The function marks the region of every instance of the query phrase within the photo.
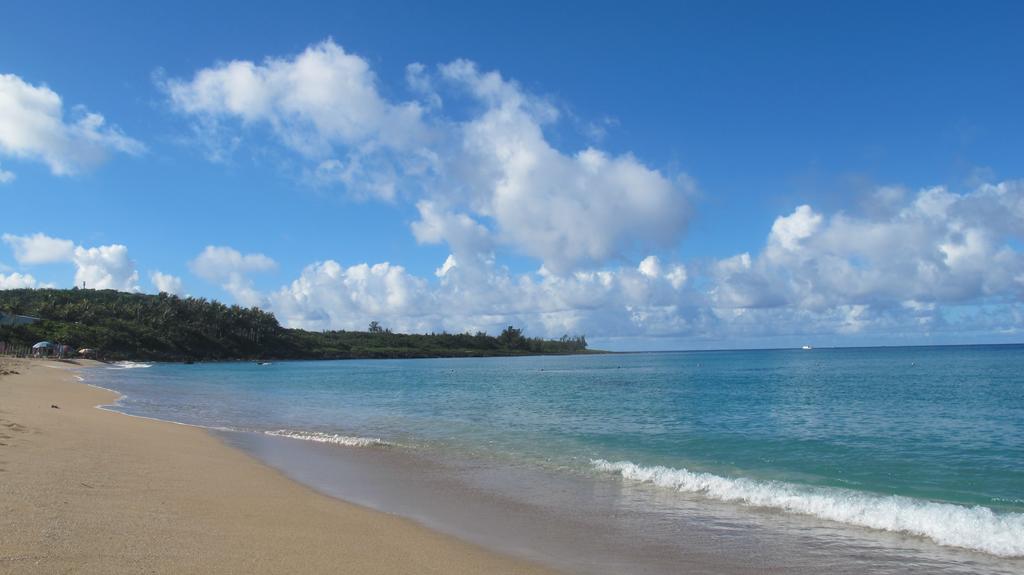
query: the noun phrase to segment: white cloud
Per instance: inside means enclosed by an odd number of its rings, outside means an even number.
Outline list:
[[[388,198],[393,197],[395,183],[381,184],[387,171],[403,172],[408,168],[394,164],[415,163],[416,152],[429,136],[422,119],[423,109],[419,102],[390,103],[379,94],[376,77],[367,62],[328,39],[307,49],[293,58],[267,58],[263,63],[235,60],[199,70],[191,80],[172,79],[163,84],[176,111],[197,119],[200,131],[216,137],[224,120],[236,120],[246,126],[267,126],[285,145],[303,155],[318,160],[312,180],[322,182],[337,181],[358,192]],[[410,159],[394,157],[396,150],[409,155]]]
[[[345,156],[344,160],[333,158],[321,161],[313,170],[306,173],[305,180],[317,186],[343,185],[352,197],[358,199],[367,199],[374,198],[390,201],[396,198],[403,176],[385,155],[353,151]]]
[[[392,105],[378,93],[376,77],[365,60],[346,51],[331,40],[325,40],[291,59],[268,58],[262,64],[236,60],[200,70],[191,81],[170,80],[166,86],[174,107],[184,113],[236,118],[245,123],[266,123],[282,137],[287,144],[304,153],[316,155],[328,150],[331,143],[355,144],[371,141],[398,148],[408,146],[422,131],[420,106],[414,102]]]
[[[440,278],[444,278],[449,272],[457,266],[457,261],[454,254],[449,254],[444,262],[441,267],[440,267],[435,270],[435,276]]]
[[[45,85],[35,86],[12,74],[0,74],[0,153],[16,158],[43,161],[55,175],[70,175],[101,163],[112,150],[135,155],[145,152],[144,145],[126,135],[115,126],[107,126],[103,116],[89,111],[79,105],[72,109],[72,120],[65,122],[62,98]],[[14,176],[9,172],[2,172],[9,178]]]
[[[658,257],[653,255],[647,257],[639,264],[638,269],[645,277],[656,278],[661,275],[661,265]]]
[[[11,246],[16,260],[22,265],[34,265],[67,262],[73,263],[76,267],[75,285],[96,289],[113,289],[123,291],[138,291],[138,273],[135,268],[135,263],[129,258],[126,246],[117,244],[88,248],[77,246],[70,240],[51,237],[40,232],[29,236],[18,236],[6,233],[2,237],[4,242]]]
[[[228,278],[233,274],[268,271],[276,267],[274,260],[260,253],[243,254],[233,248],[221,246],[207,246],[195,259],[190,262],[190,269],[199,276],[210,281],[218,281]]]
[[[87,248],[79,246],[75,248],[73,260],[76,266],[75,284],[92,289],[111,289],[130,292],[139,291],[139,275],[135,268],[135,264],[128,256],[128,251],[126,246],[118,244]]]
[[[446,243],[457,257],[468,263],[472,260],[486,261],[492,258],[493,243],[489,230],[484,226],[465,213],[455,213],[442,210],[435,202],[424,200],[417,203],[420,219],[411,223],[411,229],[416,240],[421,243],[430,244]]]
[[[406,84],[422,101],[392,101],[383,96],[368,62],[327,39],[292,58],[268,58],[262,63],[231,61],[200,70],[190,80],[172,79],[163,84],[174,110],[193,119],[201,132],[238,134],[236,127],[268,127],[276,141],[304,155],[303,180],[314,185],[340,185],[357,197],[415,201],[421,216],[411,230],[421,243],[447,242],[458,258],[482,257],[500,243],[542,261],[545,267],[560,274],[633,255],[637,250],[668,246],[680,238],[690,213],[688,197],[695,186],[687,176],[670,177],[627,154],[615,155],[592,147],[564,153],[550,143],[543,129],[559,120],[561,112],[547,100],[529,94],[497,72],[480,72],[474,63],[461,59],[431,70],[417,62],[406,67]],[[453,91],[471,113],[459,119],[443,115],[440,88]]]
[[[568,333],[609,333],[626,334],[672,332],[687,329],[684,290],[667,275],[654,279],[632,268],[559,276],[542,270],[534,274],[515,275],[484,261],[467,267],[458,263],[455,256],[449,256],[436,273],[442,280],[435,283],[408,273],[404,268],[387,263],[354,265],[347,268],[332,260],[308,266],[297,280],[268,296],[268,305],[285,325],[314,329],[364,329],[369,321],[380,321],[386,326],[401,331],[497,332],[510,323],[525,327],[530,334],[556,336]],[[674,273],[679,266],[669,266]]]
[[[591,147],[568,155],[551,146],[542,129],[559,118],[558,110],[545,101],[528,94],[496,72],[481,73],[472,62],[460,60],[441,67],[441,77],[472,95],[485,111],[457,126],[458,151],[446,169],[450,181],[441,187],[446,203],[463,207],[476,216],[494,220],[496,239],[542,261],[545,267],[560,274],[629,254],[636,247],[669,245],[680,237],[689,216],[688,196],[694,185],[685,175],[672,180],[628,154],[615,156]]]
[[[686,267],[681,264],[674,264],[664,276],[675,289],[681,289],[686,283],[688,279],[688,275]]]
[[[165,274],[159,271],[154,271],[150,273],[150,281],[156,289],[158,293],[166,293],[174,295],[181,295],[183,291],[183,283],[180,277],[169,274]]]
[[[18,289],[25,288],[34,288],[39,286],[37,280],[31,275],[14,272],[7,275],[0,273],[0,290]]]
[[[773,224],[769,238],[769,249],[776,249],[784,251],[793,251],[799,249],[802,241],[814,235],[821,225],[823,218],[820,214],[815,214],[809,205],[801,205],[789,216],[777,218]]]
[[[386,326],[401,331],[426,331],[433,327],[425,317],[429,313],[434,313],[437,308],[431,304],[426,282],[407,273],[404,268],[386,263],[372,265],[360,264],[346,268],[335,261],[330,260],[307,266],[298,279],[270,296],[271,308],[288,325],[316,329],[327,327],[335,329],[364,329],[371,320],[384,321]]]
[[[427,71],[427,67],[421,63],[416,62],[407,65],[405,78],[408,86],[423,98],[429,108],[441,108],[444,102],[435,89],[433,80]]]
[[[50,237],[42,233],[38,233],[28,236],[18,236],[5,233],[2,238],[12,249],[16,260],[23,265],[31,265],[71,261],[74,255],[75,243],[69,240]]]
[[[957,194],[940,187],[922,190],[908,199],[896,188],[882,188],[875,197],[882,206],[867,210],[868,215],[859,217],[840,213],[827,217],[806,205],[776,219],[762,252],[756,258],[744,253],[715,263],[710,269],[714,284],[709,295],[714,306],[721,309],[775,309],[805,312],[827,318],[827,330],[849,333],[900,321],[922,325],[939,323],[944,305],[986,305],[1019,301],[1024,292],[1024,257],[1014,246],[1024,235],[1024,183],[1006,182],[995,185],[982,185],[966,194]]]
[[[16,175],[11,171],[5,170],[0,167],[0,184],[10,183],[16,179]]]
[[[241,306],[254,306],[262,304],[264,300],[263,296],[253,288],[251,280],[248,279],[247,274],[273,270],[278,266],[274,260],[260,253],[244,254],[230,247],[218,246],[209,246],[188,264],[190,269],[199,277],[218,284],[233,296]]]
[[[635,266],[557,274],[543,267],[536,273],[512,274],[489,258],[466,258],[455,251],[435,271],[436,279],[419,278],[392,264],[344,266],[331,261],[308,267],[298,280],[269,296],[268,303],[285,324],[317,329],[332,328],[361,329],[372,319],[399,330],[491,331],[513,322],[535,335],[557,336],[563,333],[585,333],[593,338],[673,338],[685,345],[786,345],[787,339],[849,338],[832,341],[878,342],[880,338],[926,338],[938,334],[1017,333],[1024,318],[1024,260],[1016,247],[1024,233],[1024,184],[1008,182],[957,195],[939,187],[912,194],[881,194],[884,209],[866,210],[869,215],[825,214],[803,205],[774,221],[759,254],[744,253],[697,268],[696,279],[684,265],[648,255]],[[413,230],[420,241],[448,241],[452,246],[475,245],[482,225],[468,215],[445,211],[430,203],[420,205],[421,220]]]

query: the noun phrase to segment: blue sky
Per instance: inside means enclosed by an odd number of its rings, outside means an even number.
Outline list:
[[[173,291],[269,308],[286,324],[316,329],[361,327],[371,318],[407,331],[495,329],[511,321],[536,334],[587,333],[593,342],[620,349],[773,346],[809,341],[831,344],[1019,341],[1022,324],[1024,205],[1020,165],[1024,141],[1024,43],[1016,27],[1024,13],[1019,3],[629,3],[337,3],[32,3],[6,5],[0,35],[0,198],[5,206],[0,251],[0,287],[73,284],[78,278],[95,286],[156,292],[155,271]]]

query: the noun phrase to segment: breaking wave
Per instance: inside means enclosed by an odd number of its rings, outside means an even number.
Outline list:
[[[941,545],[960,547],[1003,557],[1024,557],[1024,513],[997,513],[984,506],[969,507],[894,495],[886,496],[858,492],[846,489],[803,486],[784,482],[722,477],[714,474],[659,466],[642,466],[626,461],[591,460],[597,470],[617,475],[627,480],[700,495],[717,500],[785,511],[863,527],[926,537]]]
[[[152,363],[148,363],[128,361],[117,361],[119,362],[114,362],[109,365],[107,369],[125,369],[148,368],[152,367],[154,365]]]
[[[373,438],[350,436],[317,432],[305,432],[286,430],[278,430],[276,431],[263,431],[266,435],[331,444],[348,447],[391,447],[395,444],[377,438]]]

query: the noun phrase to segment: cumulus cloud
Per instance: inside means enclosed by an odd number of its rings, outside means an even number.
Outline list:
[[[484,226],[465,213],[457,213],[443,210],[435,202],[424,200],[417,204],[420,219],[411,224],[412,233],[418,242],[428,244],[446,243],[453,252],[453,256],[461,259],[465,262],[480,259],[485,261],[491,258],[493,243],[489,230]]]
[[[308,266],[295,281],[270,295],[267,303],[284,324],[312,329],[364,329],[369,321],[380,321],[386,326],[403,331],[496,332],[510,323],[526,327],[531,334],[557,336],[569,333],[607,334],[672,333],[687,329],[686,292],[677,275],[685,272],[683,267],[671,264],[666,272],[651,276],[634,267],[561,276],[542,270],[535,273],[516,275],[485,261],[469,266],[461,265],[450,255],[437,273],[442,280],[435,282],[409,274],[403,267],[387,263],[361,264],[346,267],[332,260]]]
[[[392,164],[413,160],[391,155],[398,151],[413,157],[429,135],[422,120],[423,108],[417,101],[391,103],[379,94],[376,76],[367,62],[328,39],[291,58],[268,58],[261,63],[238,60],[218,64],[198,71],[191,80],[171,79],[163,83],[173,108],[180,113],[197,118],[204,132],[216,136],[223,121],[236,121],[247,127],[266,126],[289,148],[318,161],[314,176],[317,181],[337,181],[351,188],[387,198],[393,197],[395,184],[385,185],[381,182],[387,172],[401,170]]]
[[[425,280],[409,275],[403,267],[384,263],[372,265],[358,264],[347,268],[331,260],[307,266],[298,279],[271,295],[270,306],[286,324],[313,329],[329,328],[336,329],[364,329],[371,320],[385,321],[388,326],[403,331],[425,331],[434,326],[423,317],[433,309]]]
[[[443,104],[443,100],[435,88],[433,79],[430,75],[425,65],[421,63],[415,62],[406,66],[406,82],[409,88],[421,96],[424,100],[428,108],[440,108]]]
[[[470,249],[452,252],[438,267],[433,278],[419,278],[393,264],[343,266],[332,260],[308,266],[297,280],[268,296],[267,303],[285,324],[317,329],[361,329],[373,319],[400,330],[494,331],[512,322],[533,334],[555,336],[565,333],[584,333],[593,337],[666,337],[683,341],[780,345],[778,336],[858,338],[874,333],[890,338],[927,336],[931,334],[1016,333],[1024,317],[1024,261],[1017,247],[1024,232],[1024,184],[1008,181],[959,194],[938,187],[900,195],[887,191],[878,196],[886,204],[859,215],[823,213],[803,205],[771,222],[763,249],[689,268],[653,254],[630,266],[557,273],[544,266],[534,273],[514,274],[486,257]],[[412,229],[420,241],[474,246],[486,231],[474,218],[427,203],[418,206],[422,218]]]
[[[901,315],[920,324],[940,322],[942,305],[978,304],[1019,301],[1024,291],[1024,256],[1013,246],[1024,234],[1024,183],[1006,182],[994,185],[986,184],[961,195],[940,187],[921,190],[908,200],[894,188],[881,188],[877,197],[882,206],[858,217],[840,213],[828,217],[805,205],[775,220],[762,252],[755,256],[745,253],[713,263],[711,270],[714,285],[710,292],[711,303],[718,309],[778,309],[796,310],[831,317],[830,325],[840,332],[854,332]]]
[[[73,261],[76,267],[75,284],[93,289],[112,289],[122,291],[139,291],[139,275],[135,268],[135,263],[128,256],[128,250],[126,246],[118,244],[88,248],[77,246],[74,251]]]
[[[183,283],[180,277],[163,273],[159,271],[152,271],[149,276],[151,282],[156,289],[158,293],[166,293],[174,295],[180,295],[183,291]]]
[[[113,151],[136,155],[145,152],[145,145],[127,136],[115,126],[109,126],[103,116],[79,106],[74,107],[70,118],[66,120],[61,97],[45,85],[33,85],[13,74],[0,74],[0,153],[16,158],[40,161],[48,165],[52,173],[59,175],[71,175],[100,163]],[[12,172],[0,172],[0,181],[9,181],[14,178]]]
[[[294,57],[221,63],[198,71],[190,80],[172,79],[163,83],[174,110],[193,119],[204,132],[238,134],[237,127],[268,127],[275,140],[305,157],[304,180],[317,185],[339,184],[356,196],[415,201],[421,216],[411,229],[421,243],[448,243],[457,258],[481,257],[500,243],[542,261],[547,269],[559,274],[632,256],[638,251],[670,245],[681,236],[690,212],[688,198],[694,187],[687,175],[669,176],[628,154],[613,154],[591,147],[565,153],[552,145],[543,130],[560,119],[559,109],[543,98],[531,94],[496,71],[482,72],[472,61],[459,60],[433,68],[414,62],[406,68],[406,84],[421,100],[393,101],[384,97],[368,61],[327,39]],[[470,113],[467,118],[446,116],[441,91],[451,91]]]
[[[684,265],[679,264],[672,265],[664,270],[659,257],[652,255],[643,259],[638,266],[638,271],[643,275],[649,278],[655,279],[663,276],[674,288],[678,289],[685,285],[688,278],[687,271]]]
[[[637,248],[667,246],[679,238],[689,217],[688,196],[693,186],[687,177],[670,178],[628,154],[615,156],[591,147],[568,155],[552,146],[544,133],[544,126],[558,120],[560,114],[554,106],[523,91],[517,84],[502,77],[498,72],[480,72],[474,63],[461,59],[439,68],[443,80],[469,94],[484,111],[456,127],[457,152],[452,153],[442,196],[449,205],[461,206],[477,217],[493,220],[495,239],[541,260],[548,269],[562,274],[582,266],[604,263],[611,258],[624,256]],[[440,237],[459,236],[458,228],[450,233],[443,230],[433,234]],[[448,222],[465,229],[465,218]],[[419,238],[416,226],[430,223],[426,216],[413,227]]]
[[[190,81],[170,80],[166,86],[174,107],[184,113],[237,119],[247,124],[266,123],[291,146],[301,152],[316,155],[330,151],[330,143],[357,144],[370,141],[393,147],[406,147],[422,134],[420,106],[414,102],[394,105],[386,101],[378,92],[376,76],[362,57],[348,53],[330,39],[309,48],[294,58],[268,58],[262,64],[236,60],[200,70]]]
[[[18,236],[10,234],[4,234],[1,239],[11,247],[17,262],[22,265],[35,265],[53,263],[70,262],[76,266],[75,285],[96,289],[113,289],[123,291],[138,291],[138,273],[135,268],[135,263],[128,256],[127,246],[117,244],[87,248],[75,245],[74,241],[48,236],[42,232],[27,236]]]
[[[218,284],[233,296],[240,305],[247,306],[260,305],[264,300],[262,294],[255,290],[247,275],[256,272],[266,272],[274,269],[278,266],[274,260],[261,253],[244,254],[232,248],[223,246],[207,246],[200,254],[189,263],[189,269],[199,277]]]
[[[0,290],[18,289],[25,288],[32,288],[39,287],[39,284],[33,276],[14,272],[7,275],[0,273]]]
[[[276,266],[276,262],[263,254],[258,253],[244,254],[232,248],[223,246],[207,246],[190,264],[191,270],[202,278],[213,281],[218,281],[229,277],[234,274],[242,274],[273,270]]]
[[[74,242],[64,239],[50,237],[42,233],[38,233],[28,236],[18,236],[5,233],[2,237],[3,241],[11,247],[15,258],[18,263],[24,265],[31,265],[69,261],[73,258],[75,246]]]

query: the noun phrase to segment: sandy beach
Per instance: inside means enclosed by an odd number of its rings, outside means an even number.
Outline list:
[[[88,364],[0,359],[0,371],[18,372],[0,375],[0,573],[549,573],[548,569],[491,552],[428,529],[413,522],[327,497],[295,482],[198,428],[132,417],[95,408],[116,400],[115,393],[83,385],[75,377],[75,369]]]

